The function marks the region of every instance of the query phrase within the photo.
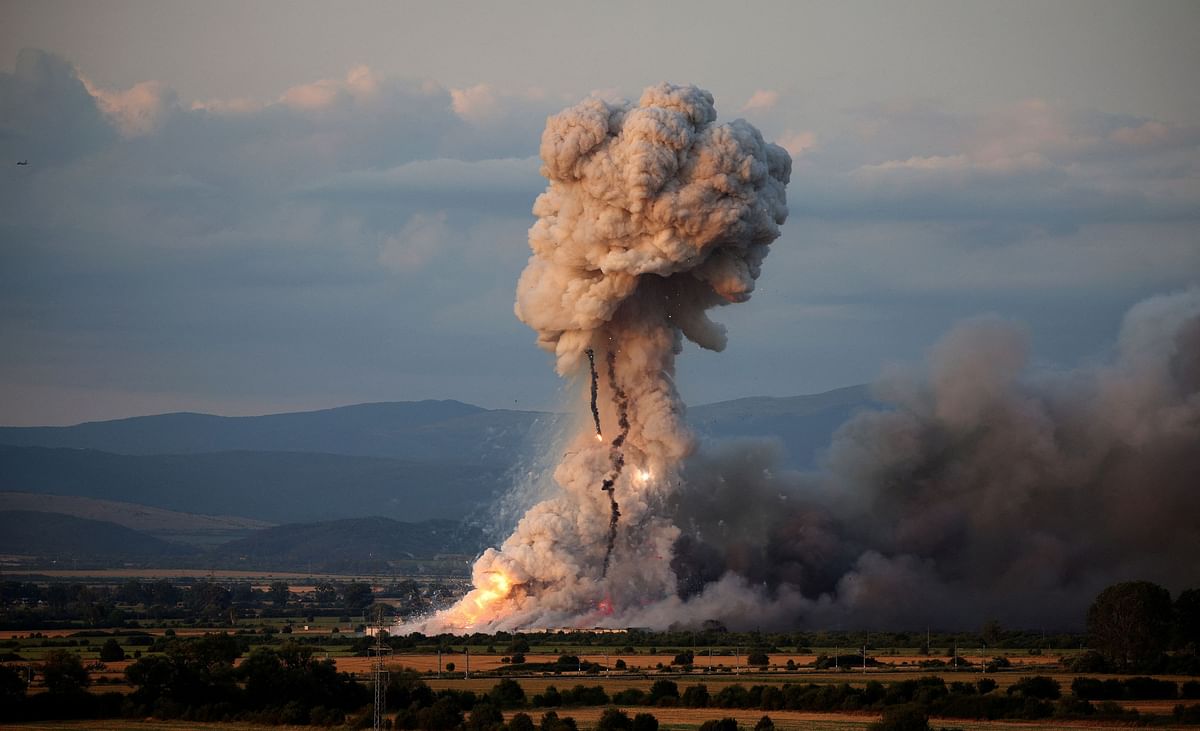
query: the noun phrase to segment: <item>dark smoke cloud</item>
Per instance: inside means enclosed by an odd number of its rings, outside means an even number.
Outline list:
[[[1095,593],[1111,582],[1144,577],[1177,590],[1200,583],[1200,425],[1200,289],[1144,301],[1127,313],[1113,363],[1068,373],[1042,373],[1029,369],[1027,338],[1022,327],[997,319],[980,319],[957,326],[931,350],[926,370],[892,374],[876,387],[888,410],[858,413],[837,431],[820,476],[778,472],[779,459],[771,444],[728,444],[708,448],[689,461],[673,511],[681,532],[673,560],[681,600],[646,610],[645,621],[722,619],[733,625],[778,623],[830,627],[977,627],[987,617],[1024,627],[1077,627]]]

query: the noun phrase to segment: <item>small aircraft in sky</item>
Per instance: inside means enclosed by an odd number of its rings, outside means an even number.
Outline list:
[[[26,160],[21,160],[15,163],[19,166],[26,166],[29,164],[27,158]]]

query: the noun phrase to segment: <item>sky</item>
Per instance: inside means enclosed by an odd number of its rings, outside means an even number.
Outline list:
[[[965,318],[991,313],[1027,328],[1038,367],[1067,370],[1105,359],[1114,347],[1122,313],[1145,297],[1200,286],[1200,6],[1192,2],[624,3],[0,2],[0,425],[49,425],[175,411],[244,415],[376,401],[453,398],[492,408],[555,408],[564,392],[551,361],[512,313],[513,289],[526,260],[532,201],[544,187],[536,154],[546,117],[591,94],[636,99],[644,87],[665,80],[710,89],[722,121],[743,116],[793,155],[789,219],[767,262],[752,301],[714,313],[731,330],[728,350],[717,355],[688,346],[679,361],[678,387],[689,404],[754,395],[789,396],[871,381],[894,364],[916,362],[943,333]]]

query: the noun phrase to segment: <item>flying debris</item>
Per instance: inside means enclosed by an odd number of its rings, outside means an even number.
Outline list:
[[[620,477],[625,462],[622,448],[631,428],[628,416],[629,404],[627,395],[618,382],[615,367],[616,357],[614,352],[610,350],[606,357],[608,381],[613,400],[617,408],[619,432],[612,442],[610,449],[611,472],[602,484],[602,490],[608,493],[610,504],[610,520],[601,575],[602,579],[607,577],[615,544],[619,519],[621,515],[614,493],[616,480]]]
[[[589,364],[590,376],[590,406],[595,428],[597,441],[603,441],[603,436],[600,421],[600,417],[597,403],[598,397],[598,377],[595,365],[594,349],[588,348],[586,352]]]
[[[29,164],[27,160],[16,161],[16,165],[21,166],[26,166]]]
[[[662,84],[646,88],[637,104],[589,98],[548,119],[541,143],[542,173],[549,185],[532,206],[537,220],[528,232],[532,255],[518,283],[514,313],[536,332],[539,346],[553,353],[560,376],[578,374],[588,361],[594,428],[577,435],[553,473],[561,492],[531,507],[501,547],[486,550],[473,567],[474,589],[455,606],[408,629],[424,632],[498,630],[591,623],[599,605],[609,626],[632,626],[645,607],[677,599],[677,578],[668,559],[682,533],[670,511],[674,493],[681,488],[681,464],[696,446],[683,421],[683,406],[674,387],[674,360],[684,337],[712,351],[725,348],[725,329],[705,316],[706,309],[749,299],[770,245],[787,216],[785,189],[791,170],[791,157],[742,119],[719,125],[711,94],[696,87]],[[606,397],[615,405],[618,433],[605,445],[597,402]],[[607,379],[597,377],[594,347],[607,342]],[[645,471],[648,479],[622,475],[626,460]],[[510,582],[502,593],[494,585],[497,572]]]

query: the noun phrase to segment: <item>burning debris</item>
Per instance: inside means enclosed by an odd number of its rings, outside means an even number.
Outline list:
[[[595,357],[593,348],[587,348],[586,353],[588,359],[590,375],[590,407],[595,429],[597,441],[602,441],[603,437],[597,401],[598,401],[598,376],[595,365]]]
[[[619,432],[610,445],[611,472],[603,481],[601,489],[608,494],[611,510],[607,540],[602,570],[602,579],[607,576],[615,543],[620,515],[619,507],[614,495],[615,483],[621,474],[625,463],[622,448],[631,428],[628,418],[628,397],[617,381],[614,351],[609,351],[607,357],[607,372],[610,390],[617,410]]]

